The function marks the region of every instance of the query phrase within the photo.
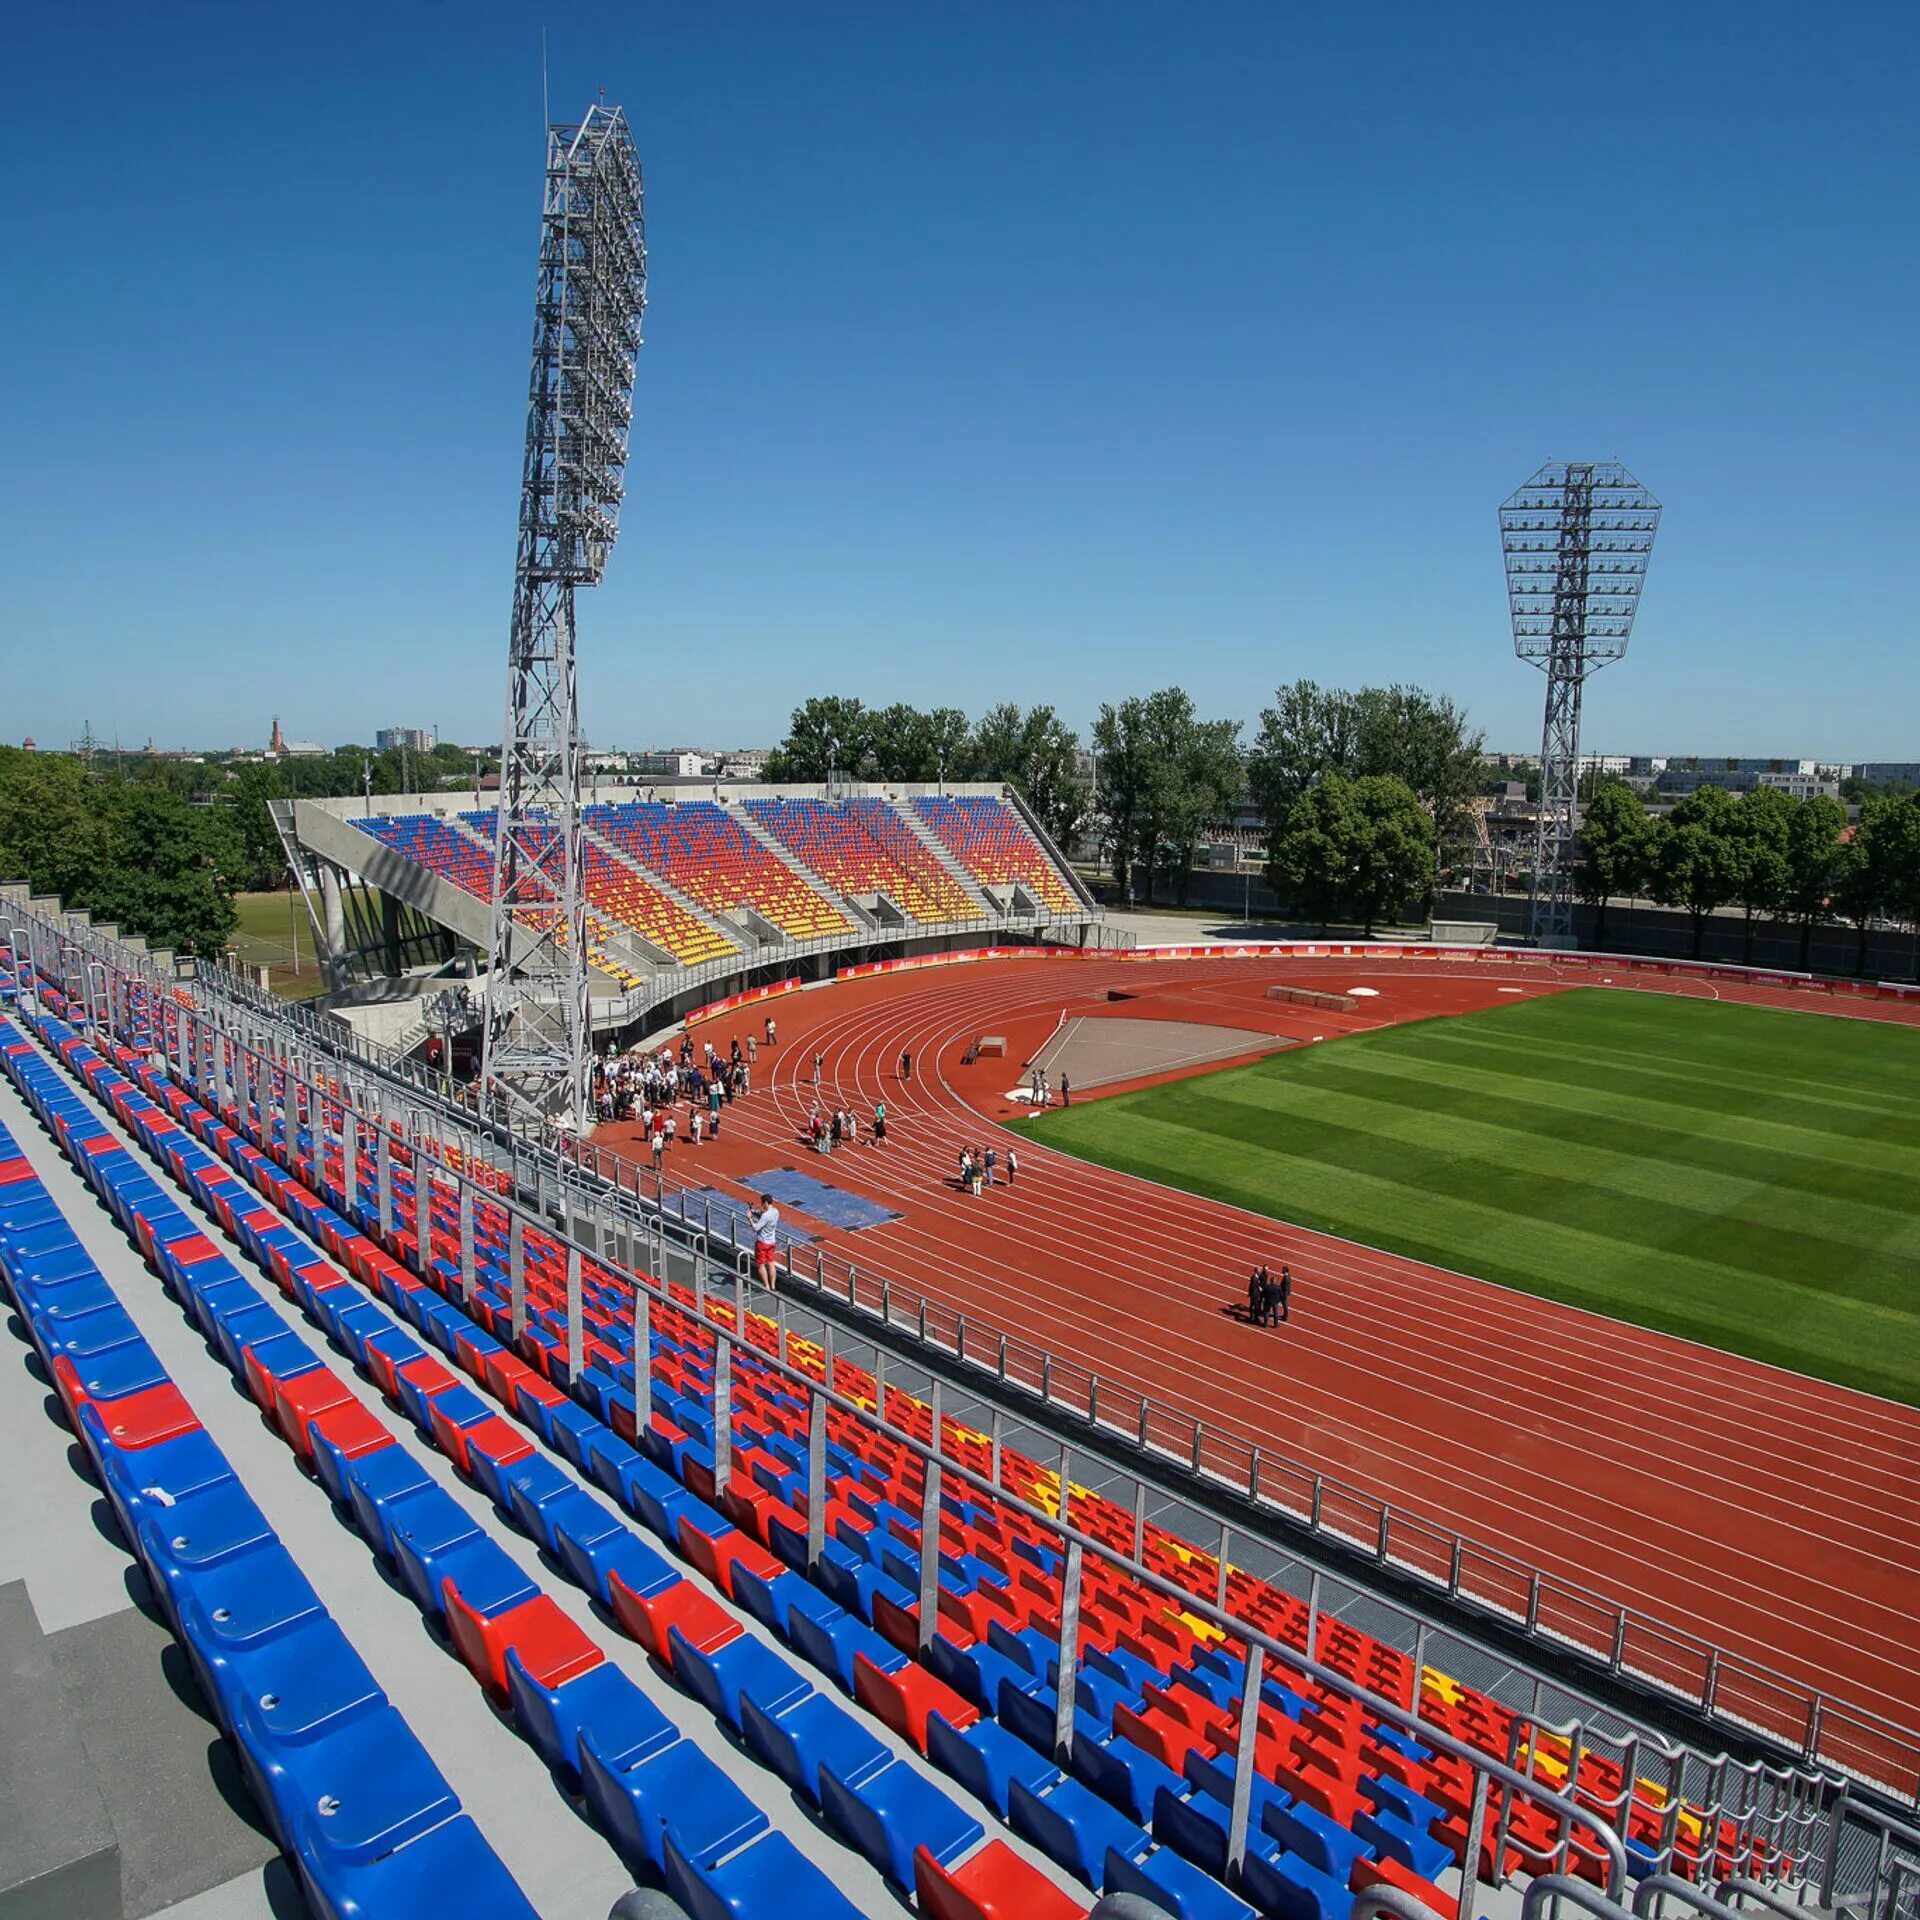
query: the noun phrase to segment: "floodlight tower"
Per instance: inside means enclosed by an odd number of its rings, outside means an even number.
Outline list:
[[[490,950],[481,1072],[486,1108],[515,1127],[532,1129],[552,1120],[583,1132],[588,1119],[589,1007],[580,832],[581,737],[577,701],[574,592],[599,582],[617,535],[646,288],[641,168],[623,111],[595,104],[578,124],[549,128],[495,849]]]
[[[1579,733],[1583,683],[1590,673],[1625,655],[1662,509],[1643,485],[1618,462],[1549,462],[1503,503],[1499,514],[1516,654],[1546,672],[1547,680],[1529,933],[1541,946],[1572,946],[1572,871],[1580,768]]]

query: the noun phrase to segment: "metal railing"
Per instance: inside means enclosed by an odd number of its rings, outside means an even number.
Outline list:
[[[1811,1763],[1835,1767],[1910,1804],[1920,1804],[1920,1735],[1449,1530],[1233,1431],[1166,1406],[1124,1383],[816,1248],[810,1261],[789,1264],[793,1277],[869,1320],[892,1342],[923,1341],[931,1351],[1031,1398],[1048,1424],[1083,1422],[1092,1433],[1272,1514],[1308,1537],[1322,1536],[1413,1583],[1527,1633]],[[609,1209],[670,1230],[728,1240],[737,1259],[739,1218],[728,1214],[716,1236],[709,1199],[696,1220],[680,1219],[686,1188],[590,1143],[575,1143],[568,1156],[496,1133],[451,1101],[439,1076],[347,1032],[339,1023],[263,995],[243,978],[219,972],[198,981],[212,1008],[223,1002],[258,1049],[289,1030],[338,1069],[350,1063],[396,1085],[363,1089],[405,1132],[461,1166],[492,1165],[514,1190],[566,1208],[569,1218]],[[87,944],[116,974],[144,978],[146,958],[92,933],[14,909],[29,942]],[[1430,1637],[1427,1620],[1408,1610],[1416,1646]],[[300,1052],[275,1043],[275,1055],[299,1063]]]
[[[928,1411],[928,1440],[889,1417],[902,1389],[897,1379],[876,1381],[874,1405],[834,1387],[837,1355],[830,1321],[796,1337],[819,1340],[822,1378],[794,1363],[796,1331],[778,1299],[762,1297],[767,1313],[750,1310],[744,1273],[734,1268],[730,1286],[696,1290],[691,1310],[712,1350],[711,1413],[715,1484],[723,1498],[731,1480],[737,1383],[755,1377],[797,1399],[805,1409],[807,1565],[817,1576],[823,1563],[829,1490],[826,1440],[830,1415],[913,1460],[921,1491],[915,1546],[921,1571],[917,1633],[923,1654],[935,1635],[945,1491],[1015,1515],[1061,1558],[1055,1756],[1063,1766],[1073,1759],[1082,1602],[1102,1568],[1243,1647],[1227,1857],[1244,1859],[1251,1816],[1250,1788],[1265,1680],[1269,1672],[1310,1682],[1461,1765],[1471,1783],[1460,1857],[1473,1864],[1492,1841],[1493,1885],[1505,1884],[1515,1808],[1527,1804],[1551,1822],[1553,1837],[1521,1870],[1568,1873],[1577,1859],[1615,1896],[1627,1886],[1627,1851],[1615,1827],[1594,1805],[1451,1733],[1420,1713],[1372,1691],[1301,1649],[1247,1622],[1074,1523],[1069,1480],[1061,1480],[1058,1515],[1007,1485],[1002,1452],[983,1474],[956,1456],[962,1437],[934,1378],[909,1395]],[[664,1280],[665,1246],[629,1266],[614,1262],[511,1194],[482,1189],[405,1146],[379,1111],[358,1112],[347,1090],[326,1075],[307,1082],[176,1004],[161,1009],[155,1049],[168,1070],[214,1111],[228,1113],[266,1149],[307,1127],[316,1147],[337,1146],[351,1214],[397,1255],[423,1268],[421,1185],[448,1190],[461,1227],[461,1298],[479,1285],[472,1223],[485,1210],[509,1240],[509,1305],[516,1334],[527,1323],[526,1265],[535,1247],[563,1256],[567,1275],[569,1348],[577,1375],[583,1335],[579,1295],[590,1267],[628,1288],[635,1352],[648,1352],[654,1312],[689,1313]],[[643,1432],[651,1420],[652,1374],[641,1366],[635,1372],[635,1420]],[[405,1171],[416,1181],[413,1232],[407,1234],[395,1176]],[[372,1192],[362,1170],[363,1126],[377,1130]],[[775,1353],[753,1339],[754,1319],[774,1336]]]
[[[446,1160],[446,1143],[407,1126],[377,1085],[352,1083],[324,1062],[310,1074],[278,1045],[277,1023],[239,1033],[167,993],[140,1006],[108,965],[93,960],[43,977],[61,980],[73,1009],[111,1031],[124,1019],[178,1082],[229,1113],[271,1150],[276,1113],[290,1130],[304,1124],[338,1139],[342,1167],[353,1169],[349,1208],[425,1270],[429,1248],[397,1246],[401,1218],[395,1203],[396,1170],[456,1188],[464,1290],[472,1285],[476,1187],[481,1204],[503,1208],[509,1221],[515,1332],[525,1325],[525,1248],[528,1233],[543,1235],[567,1253],[569,1370],[577,1375],[582,1361],[581,1277],[594,1262],[630,1289],[636,1344],[646,1331],[646,1303],[662,1297],[673,1230],[659,1208],[616,1227],[613,1244],[626,1260],[610,1260],[604,1223],[590,1221],[591,1248],[580,1238],[578,1169],[562,1166],[557,1187],[535,1175],[529,1203],[519,1170],[494,1161]],[[1547,1799],[1532,1776],[1544,1742],[1559,1741],[1569,1779],[1577,1780],[1582,1755],[1615,1750],[1625,1785],[1611,1804],[1589,1793],[1571,1818],[1584,1828],[1624,1819],[1644,1780],[1642,1763],[1678,1760],[1697,1769],[1692,1787],[1675,1767],[1646,1802],[1666,1807],[1657,1859],[1671,1862],[1683,1791],[1714,1837],[1732,1830],[1731,1858],[1790,1881],[1805,1879],[1815,1854],[1837,1858],[1845,1794],[1828,1806],[1822,1780],[1720,1759],[1709,1764],[1702,1782],[1697,1758],[1631,1731],[1619,1739],[1578,1722],[1550,1725],[1537,1714],[1516,1717],[1504,1762],[1463,1746],[1421,1714],[1421,1689],[1415,1688],[1411,1716],[1395,1708],[1388,1717],[1502,1780],[1493,1857],[1504,1862],[1516,1780],[1528,1780],[1527,1795]],[[1094,1551],[1191,1612],[1374,1706],[1386,1704],[1224,1609],[1231,1536],[1221,1535],[1215,1600],[1155,1574],[1141,1563],[1145,1507],[1138,1504],[1131,1556],[1059,1522],[1061,1543]],[[716,1338],[715,1412],[732,1405],[727,1382],[740,1329],[747,1325],[744,1262],[699,1233],[692,1244],[695,1310]],[[793,1386],[825,1390],[790,1364],[793,1302],[773,1302],[782,1376]],[[886,1348],[872,1349],[878,1429],[895,1441],[906,1438],[886,1417],[888,1377]],[[991,1479],[951,1462],[948,1469],[1004,1498],[1001,1432],[996,1408]],[[940,1381],[930,1374],[918,1396],[933,1407],[931,1432],[943,1436]],[[831,1383],[835,1336],[832,1321],[822,1320],[807,1336],[824,1350]],[[375,1166],[371,1197],[361,1173],[361,1124],[369,1126]],[[722,1435],[731,1433],[726,1419],[715,1418],[717,1484],[730,1484]],[[636,1418],[643,1428],[650,1415],[650,1378],[636,1374]],[[1562,1821],[1554,1864],[1563,1871],[1570,1857],[1572,1825]],[[1058,1471],[1064,1509],[1072,1475],[1064,1446]],[[704,1287],[702,1276],[731,1276],[731,1304],[724,1287]],[[923,1633],[931,1634],[935,1613],[930,1594],[922,1610]],[[747,1341],[741,1364],[770,1364]],[[1315,1644],[1312,1610],[1302,1640],[1308,1653]],[[860,1404],[827,1394],[843,1410]],[[1704,1853],[1709,1871],[1717,1849]],[[817,1496],[808,1512],[823,1512]],[[1014,1500],[1030,1516],[1039,1511]]]

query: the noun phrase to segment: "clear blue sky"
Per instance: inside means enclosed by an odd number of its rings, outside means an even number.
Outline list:
[[[1502,747],[1537,745],[1541,681],[1512,658],[1493,513],[1543,458],[1617,454],[1667,506],[1633,650],[1588,693],[1593,748],[1920,758],[1916,535],[1920,7],[1439,5],[621,4],[548,12],[555,117],[605,95],[629,110],[646,167],[652,283],[624,531],[605,586],[582,600],[585,723],[596,741],[766,743],[810,691],[962,705],[1048,700],[1083,724],[1101,698],[1183,681],[1206,712],[1251,716],[1280,680],[1412,680],[1454,693]],[[333,742],[401,722],[489,740],[499,732],[541,164],[539,9],[460,0],[307,6],[44,0],[10,9],[0,73],[0,347],[8,373],[0,467],[0,736],[258,743],[277,710],[291,734]]]

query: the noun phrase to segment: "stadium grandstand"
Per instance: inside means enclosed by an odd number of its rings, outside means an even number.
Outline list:
[[[782,1236],[777,1291],[751,1284],[744,1214],[485,1127],[421,1066],[213,966],[185,967],[45,902],[0,889],[0,1273],[48,1394],[13,1454],[32,1486],[41,1571],[0,1628],[28,1710],[63,1621],[108,1604],[64,1588],[123,1576],[176,1646],[236,1762],[249,1817],[183,1778],[168,1818],[212,1859],[284,1857],[316,1914],[599,1914],[632,1887],[661,1903],[633,1913],[995,1916],[1504,1916],[1563,1902],[1606,1917],[1667,1906],[1903,1914],[1913,1897],[1912,1781],[1664,1699],[1513,1629],[1500,1634],[1287,1535],[1190,1463],[1087,1393],[1081,1420],[997,1342],[866,1292],[798,1229]],[[885,816],[790,794],[745,814],[798,864],[781,869],[850,921],[919,876],[929,913],[950,906]],[[84,1892],[52,1911],[112,1913],[131,1865],[82,1746],[67,1745],[75,1792],[34,1832]],[[366,886],[395,877],[384,855],[470,895],[469,822],[393,806],[328,818],[368,843]],[[732,839],[702,818],[689,838],[649,816],[645,883],[671,889],[681,848]],[[985,923],[1030,890],[999,858],[964,881]],[[142,1752],[200,1722],[173,1698],[153,1706]],[[686,908],[750,936],[759,914]],[[82,1466],[112,1510],[97,1526]]]
[[[981,944],[1083,946],[1115,941],[1089,894],[1012,787],[978,784],[939,791],[737,787],[671,799],[611,788],[582,808],[582,875],[595,1031],[623,1039],[671,1012],[774,977],[825,978],[838,960],[904,957]],[[429,998],[474,976],[486,953],[497,815],[456,795],[416,795],[275,803],[290,860],[303,881],[320,959],[335,987],[367,990],[341,1013],[370,1037],[405,1049],[427,1038]],[[515,918],[531,926],[540,909],[522,905]]]

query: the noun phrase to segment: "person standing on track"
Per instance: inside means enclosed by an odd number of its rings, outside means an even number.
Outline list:
[[[763,1193],[760,1197],[761,1211],[750,1218],[754,1236],[753,1268],[755,1278],[771,1291],[777,1286],[777,1268],[779,1212],[770,1195]]]
[[[775,1019],[769,1014],[765,1019],[764,1024],[765,1043],[771,1051],[777,1044]]]
[[[1290,1267],[1283,1263],[1278,1281],[1272,1283],[1272,1299],[1277,1311],[1278,1321],[1290,1320],[1290,1299],[1292,1284]]]
[[[1063,1109],[1070,1106],[1070,1079],[1064,1071],[1060,1077],[1060,1086],[1061,1104]]]
[[[910,1083],[912,1079],[913,1067],[913,1058],[910,1050],[903,1050],[900,1057],[900,1078],[903,1083]]]
[[[1005,1156],[1006,1184],[1011,1188],[1015,1183],[1018,1166],[1016,1150],[1010,1145]]]
[[[885,1145],[887,1118],[884,1101],[876,1101],[874,1111],[872,1127],[872,1145]]]
[[[1266,1304],[1266,1271],[1264,1266],[1257,1265],[1251,1270],[1247,1284],[1247,1297],[1248,1317],[1251,1324],[1258,1326],[1264,1324]]]
[[[817,1089],[820,1083],[823,1060],[823,1053],[816,1051],[812,1061],[812,1086]]]
[[[984,1183],[989,1189],[993,1186],[998,1157],[997,1149],[990,1143],[985,1149],[983,1158],[984,1172]]]

